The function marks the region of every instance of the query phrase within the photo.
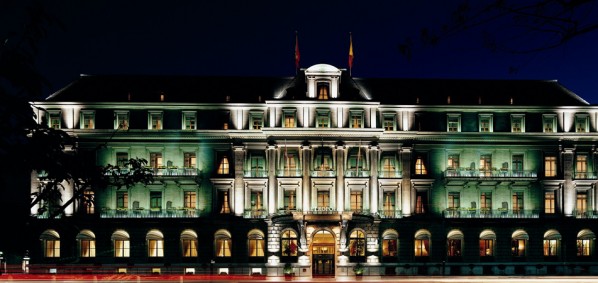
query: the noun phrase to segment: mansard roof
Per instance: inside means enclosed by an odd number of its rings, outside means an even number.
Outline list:
[[[160,102],[160,95],[164,93],[164,102],[197,103],[262,103],[268,100],[292,101],[297,100],[315,100],[306,97],[307,87],[305,73],[300,71],[295,77],[236,77],[214,76],[162,76],[140,75],[83,75],[72,83],[48,97],[46,101],[92,102]],[[392,105],[480,105],[566,106],[582,106],[589,105],[586,101],[567,89],[555,80],[495,80],[461,79],[407,78],[357,78],[349,76],[348,71],[342,70],[339,88],[339,98],[329,100],[348,101],[369,101]]]

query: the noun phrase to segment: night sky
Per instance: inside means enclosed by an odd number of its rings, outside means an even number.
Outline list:
[[[490,49],[486,35],[498,36],[519,48],[540,44],[546,38],[517,28],[520,22],[498,22],[456,33],[432,46],[414,45],[409,59],[400,53],[399,46],[411,37],[411,42],[418,43],[422,29],[440,30],[444,25],[454,23],[452,15],[463,0],[374,1],[307,0],[299,1],[249,1],[233,0],[195,1],[53,0],[40,2],[49,14],[61,21],[65,28],[50,25],[47,36],[40,44],[37,65],[42,74],[52,85],[46,89],[45,96],[55,92],[77,78],[81,74],[122,74],[270,76],[287,77],[295,74],[294,50],[296,30],[298,34],[301,67],[305,68],[318,63],[326,63],[342,68],[348,68],[349,33],[352,34],[355,59],[352,71],[354,77],[453,78],[488,79],[529,79],[556,80],[592,104],[598,104],[598,30],[580,35],[555,48],[543,51],[520,54]],[[33,2],[28,0],[0,0],[0,36],[5,37],[8,31],[19,32],[27,18],[24,7]],[[598,19],[598,3],[589,3],[583,10],[580,20]],[[494,1],[471,1],[480,6]],[[516,1],[530,3],[536,1]]]

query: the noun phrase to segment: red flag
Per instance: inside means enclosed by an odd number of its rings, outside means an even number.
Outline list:
[[[352,69],[354,56],[352,44],[352,35],[350,32],[350,41],[349,54],[348,63],[349,69]]]
[[[299,69],[300,55],[298,43],[298,36],[296,31],[296,36],[295,53],[295,63],[296,69]]]

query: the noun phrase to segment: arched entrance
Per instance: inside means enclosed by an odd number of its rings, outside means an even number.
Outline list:
[[[328,231],[324,230],[319,230],[313,234],[312,239],[311,251],[312,253],[312,266],[313,276],[333,276],[335,267],[334,268],[335,256],[335,239],[332,233]]]

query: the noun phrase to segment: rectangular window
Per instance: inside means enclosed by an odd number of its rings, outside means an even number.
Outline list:
[[[283,124],[285,128],[292,128],[296,127],[296,121],[295,123],[296,114],[294,110],[293,111],[289,110],[284,110],[283,113]]]
[[[150,192],[150,208],[153,210],[159,210],[161,209],[162,201],[162,193],[160,192]]]
[[[524,196],[523,192],[514,192],[512,196],[512,199],[513,213],[522,213],[524,209]]]
[[[316,127],[319,128],[329,128],[330,126],[330,111],[326,110],[317,110],[316,117]]]
[[[149,112],[148,117],[149,115],[149,127],[147,128],[154,130],[162,130],[163,128],[163,113],[161,112]]]
[[[114,240],[114,256],[117,257],[129,257],[130,255],[130,241],[128,240]]]
[[[264,257],[264,248],[265,250],[264,243],[264,239],[262,238],[252,238],[248,240],[248,247],[249,257]]]
[[[218,192],[218,196],[220,209],[220,213],[223,214],[230,214],[231,210],[230,209],[230,201],[228,191],[223,190],[219,190]]]
[[[427,171],[425,162],[424,157],[425,156],[419,156],[416,158],[415,167],[415,174],[418,175],[427,175]]]
[[[399,177],[399,173],[398,169],[396,165],[397,163],[396,156],[386,154],[388,155],[383,155],[381,161],[381,171],[379,176],[384,177]]]
[[[197,239],[185,239],[187,238],[183,239],[182,240],[183,257],[197,257],[198,255],[197,251],[198,241]]]
[[[425,257],[429,256],[429,239],[415,239],[415,256],[418,257]]]
[[[492,155],[490,154],[482,154],[480,157],[480,176],[491,176],[492,174]]]
[[[45,249],[44,256],[49,258],[54,257],[60,257],[60,240],[56,240],[46,239],[45,241],[44,239]]]
[[[450,209],[458,209],[460,206],[460,193],[458,192],[449,192],[448,194],[447,203],[447,207]]]
[[[480,209],[485,212],[490,212],[488,211],[492,210],[492,193],[490,192],[482,192],[480,195]]]
[[[363,208],[363,195],[362,191],[356,190],[352,190],[350,193],[350,202],[351,210],[354,211],[361,211]]]
[[[87,214],[94,214],[95,212],[95,205],[94,207],[95,202],[94,198],[95,196],[94,192],[90,190],[86,190],[84,193],[83,204],[84,208],[84,212]]]
[[[50,128],[59,129],[61,128],[61,112],[59,111],[49,111],[49,116],[48,125]]]
[[[216,257],[231,257],[231,251],[232,241],[230,238],[226,238],[222,237],[224,238],[218,238],[215,240],[216,246]]]
[[[321,100],[328,100],[329,98],[329,84],[327,83],[321,83],[321,82],[317,84],[318,94],[318,99]]]
[[[148,242],[148,256],[151,257],[163,257],[164,255],[164,241],[161,239],[149,239]]]
[[[513,239],[512,242],[512,249],[511,247],[512,256],[517,257],[521,257],[525,256],[526,244],[526,240],[522,239]]]
[[[394,216],[395,214],[395,192],[391,191],[387,191],[383,193],[383,205],[384,215],[389,216]]]
[[[116,205],[117,209],[127,209],[128,207],[128,192],[117,192],[116,201],[117,201]]]
[[[480,114],[479,117],[479,132],[493,132],[493,116],[490,114]]]
[[[421,192],[417,191],[416,194],[416,204],[415,213],[418,214],[425,214],[427,210],[427,195],[425,192]]]
[[[585,214],[587,210],[588,196],[587,192],[583,191],[585,192],[578,191],[576,194],[576,212],[578,216],[581,215],[585,215]]]
[[[448,247],[448,251],[447,256],[452,257],[458,257],[462,255],[461,251],[462,243],[461,239],[448,239],[447,242]]]
[[[513,174],[517,176],[518,175],[522,175],[524,170],[523,155],[517,154],[519,155],[513,155],[512,158],[512,166]]]
[[[184,155],[184,165],[183,163],[184,168],[196,168],[196,154],[193,152],[186,152],[182,155]]]
[[[194,191],[185,191],[184,194],[184,207],[187,208],[194,209],[196,208],[197,198],[197,193]]]
[[[80,257],[96,257],[95,240],[83,239],[82,239],[80,241]]]
[[[575,115],[575,131],[578,133],[582,133],[589,132],[588,127],[589,116],[585,114]]]
[[[115,119],[114,124],[114,129],[128,130],[129,126],[129,112],[127,111],[115,111],[114,115]]]
[[[557,163],[556,156],[545,156],[544,159],[544,171],[545,177],[556,177],[557,175]]]
[[[576,255],[579,256],[591,256],[591,248],[590,244],[594,241],[590,239],[577,239],[577,250]]]
[[[286,146],[285,146],[281,161],[282,161],[281,167],[283,168],[282,176],[300,176],[299,160],[297,151],[293,150],[287,150]]]
[[[525,132],[525,116],[521,114],[517,114],[515,115],[511,115],[511,132],[515,133],[518,132]]]
[[[197,128],[197,120],[196,113],[194,112],[183,112],[183,129],[186,130],[196,130]]]
[[[397,256],[398,250],[397,238],[392,238],[390,239],[383,239],[382,242],[382,248],[383,256],[386,257],[393,257]]]
[[[461,115],[459,114],[448,114],[447,117],[447,131],[450,132],[460,132],[461,130]]]
[[[544,240],[543,241],[543,255],[547,257],[553,257],[558,256],[559,244],[559,240],[555,239],[546,239]]]
[[[262,197],[263,193],[260,191],[251,191],[250,199],[251,205],[252,210],[261,210],[263,207],[263,201]]]
[[[355,111],[350,111],[350,128],[363,128],[363,111],[360,110],[358,111],[353,110]]]
[[[587,155],[581,154],[580,154],[576,156],[575,173],[575,178],[578,179],[584,179],[588,178],[588,160]]]
[[[556,199],[555,198],[555,191],[546,191],[545,194],[544,201],[545,211],[543,211],[547,214],[554,214],[555,212]]]
[[[95,118],[95,112],[93,111],[81,111],[80,128],[83,129],[94,129],[95,127],[95,122],[94,124]]]
[[[555,133],[557,128],[556,127],[556,115],[552,114],[546,114],[544,115],[543,116],[543,132],[546,133]]]
[[[479,248],[480,254],[478,254],[482,257],[493,256],[494,246],[494,240],[492,239],[480,239],[480,250]]]
[[[250,125],[251,129],[255,130],[259,130],[262,129],[263,125],[263,113],[261,112],[251,112],[250,115]]]
[[[296,194],[295,190],[285,190],[284,193],[284,209],[287,210],[294,210],[296,206],[295,207],[296,199]]]
[[[230,174],[230,166],[229,161],[227,156],[223,156],[221,160],[217,170],[217,174],[222,175],[226,175]]]
[[[396,115],[394,114],[384,114],[383,119],[383,127],[385,131],[395,131],[396,129],[396,122],[395,124],[396,118],[395,120]]]
[[[447,160],[447,169],[451,170],[455,170],[459,168],[459,162],[460,158],[459,154],[449,154]]]
[[[126,168],[129,161],[128,154],[128,152],[117,152],[116,155],[116,165],[122,169],[122,168]]]
[[[323,208],[328,208],[330,205],[329,192],[327,191],[318,191],[317,194],[317,206]]]
[[[159,168],[163,167],[163,162],[162,153],[155,152],[151,152],[153,153],[150,153],[150,162],[149,166],[153,168]]]

